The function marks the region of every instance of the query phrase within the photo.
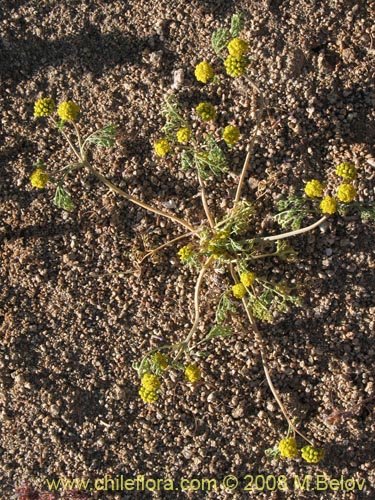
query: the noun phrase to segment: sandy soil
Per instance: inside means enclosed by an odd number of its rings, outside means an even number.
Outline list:
[[[269,369],[283,401],[306,433],[327,450],[325,460],[314,467],[299,460],[268,462],[264,452],[284,436],[287,427],[266,383],[258,348],[244,316],[237,318],[234,336],[212,344],[209,356],[202,360],[203,382],[192,391],[178,372],[166,375],[159,403],[148,407],[138,398],[139,380],[132,366],[149,348],[181,338],[190,326],[195,274],[180,267],[174,246],[164,250],[156,262],[144,262],[140,273],[133,264],[136,253],[182,233],[180,228],[120,199],[83,170],[71,177],[69,188],[77,207],[69,214],[52,206],[53,190],[33,190],[28,179],[38,158],[55,170],[72,159],[61,138],[33,115],[33,104],[38,97],[51,96],[57,100],[74,99],[83,108],[79,126],[87,133],[112,121],[119,125],[119,142],[113,150],[94,153],[97,169],[129,192],[161,208],[174,207],[177,214],[197,223],[204,219],[194,175],[182,173],[175,162],[156,159],[152,146],[163,123],[160,110],[164,95],[171,90],[176,70],[184,70],[183,85],[175,92],[191,110],[205,93],[194,80],[194,65],[212,54],[209,43],[213,30],[228,25],[235,10],[245,13],[246,25],[243,34],[252,47],[248,76],[259,84],[268,102],[244,192],[250,199],[261,193],[262,214],[275,214],[275,200],[288,193],[299,192],[311,177],[323,178],[340,160],[357,162],[359,198],[374,202],[375,4],[369,1],[249,0],[78,1],[2,0],[0,9],[1,149],[0,240],[0,499],[14,499],[17,487],[26,482],[40,492],[47,491],[46,479],[137,478],[172,480],[178,485],[181,479],[216,479],[218,486],[228,474],[240,479],[237,490],[195,491],[144,491],[140,480],[134,491],[84,493],[78,498],[117,499],[249,498],[294,499],[370,499],[375,497],[374,328],[375,299],[374,225],[354,215],[331,218],[323,227],[292,242],[301,257],[294,263],[265,262],[262,272],[271,277],[288,277],[300,291],[305,305],[278,317],[273,325],[260,325],[267,343]],[[246,135],[251,136],[256,99],[242,97],[235,85],[219,87],[216,100],[226,99],[228,116],[237,116]],[[219,215],[232,196],[245,154],[245,144],[233,152],[232,172],[221,184],[208,183],[210,207]],[[203,319],[199,336],[212,324],[213,302],[230,280],[220,275],[204,284]],[[341,481],[336,491],[316,489],[323,474]],[[279,229],[269,216],[256,228],[262,235]],[[312,474],[311,489],[303,491],[293,478],[302,478]],[[244,491],[252,476],[263,476],[254,483],[258,491]],[[363,490],[351,488],[350,478],[365,481]],[[282,492],[284,475],[290,490]],[[56,498],[74,498],[60,492]],[[30,494],[23,499],[43,497]]]

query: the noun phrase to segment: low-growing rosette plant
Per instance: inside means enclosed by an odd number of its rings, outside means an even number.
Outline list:
[[[172,221],[185,229],[185,233],[145,253],[139,261],[138,265],[170,245],[178,244],[176,252],[182,265],[186,265],[197,277],[194,294],[194,315],[191,328],[184,337],[149,350],[134,366],[139,376],[139,396],[147,404],[156,404],[163,393],[163,379],[170,369],[179,370],[187,383],[196,388],[205,381],[199,364],[203,346],[207,349],[211,341],[230,336],[232,332],[231,317],[244,314],[259,348],[266,379],[276,401],[288,425],[288,435],[267,455],[290,459],[300,456],[309,463],[316,463],[323,458],[324,452],[309,438],[301,432],[285,407],[272,381],[267,364],[268,350],[259,325],[265,322],[272,323],[279,312],[285,312],[290,305],[298,305],[301,300],[285,280],[273,282],[264,277],[259,264],[262,260],[276,257],[286,260],[296,258],[296,254],[288,240],[294,236],[312,231],[329,218],[344,213],[351,207],[359,209],[363,217],[375,219],[374,207],[356,202],[359,172],[353,163],[345,161],[336,166],[326,179],[308,179],[302,194],[280,201],[275,219],[285,231],[275,235],[254,235],[256,223],[262,215],[257,213],[256,200],[248,200],[243,195],[243,187],[250,165],[253,147],[259,135],[264,107],[264,98],[259,86],[247,78],[248,87],[258,95],[259,105],[253,124],[253,133],[247,145],[247,154],[239,176],[232,203],[225,213],[212,213],[207,200],[207,185],[214,180],[217,184],[230,169],[228,157],[244,138],[235,116],[231,116],[229,123],[223,123],[220,107],[207,98],[184,109],[175,94],[167,94],[161,111],[165,122],[162,130],[153,143],[155,161],[162,161],[170,155],[183,171],[194,171],[199,185],[200,197],[206,220],[197,226],[190,221],[137,199],[111,182],[87,159],[88,147],[113,147],[116,141],[116,127],[112,123],[84,138],[79,122],[83,114],[75,101],[64,101],[56,105],[52,98],[44,97],[35,102],[34,115],[38,118],[47,118],[67,142],[75,160],[53,173],[39,159],[30,177],[31,185],[36,188],[55,186],[54,204],[58,207],[70,212],[75,206],[67,188],[68,176],[79,169],[85,169],[114,192],[142,208]],[[243,28],[243,17],[235,14],[232,18],[230,30],[218,29],[212,36],[213,59],[199,62],[192,71],[198,85],[213,88],[218,82],[233,81],[245,76],[249,65],[250,43],[240,36]],[[231,285],[225,289],[219,298],[211,328],[202,339],[196,338],[201,320],[201,296],[202,284],[206,276],[217,271],[231,280]],[[296,434],[307,444],[301,448],[297,445]],[[315,217],[314,223],[302,224],[310,217]]]

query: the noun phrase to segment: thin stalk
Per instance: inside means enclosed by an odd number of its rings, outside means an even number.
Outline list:
[[[210,212],[208,205],[206,196],[204,183],[198,171],[197,174],[201,189],[201,196],[204,209],[210,226],[213,229],[215,225],[214,220]]]
[[[282,233],[278,235],[267,236],[259,238],[262,240],[269,241],[273,241],[287,238],[300,234],[302,234],[309,231],[314,229],[320,225],[326,220],[327,220],[327,216],[323,216],[323,217],[314,223],[309,226],[285,233]]]
[[[80,153],[73,144],[69,137],[68,136],[63,129],[60,129],[60,131],[64,137],[67,141],[71,149],[75,155],[76,155],[80,162],[84,161],[83,160]],[[55,126],[57,126],[57,122],[52,118],[51,119],[52,121]]]
[[[85,155],[82,142],[81,136],[78,128],[75,122],[73,120],[73,126],[75,130],[78,139],[80,154],[83,162],[85,159]]]
[[[242,299],[242,302],[248,317],[250,323],[252,327],[259,345],[261,355],[262,363],[266,378],[270,389],[275,399],[279,406],[282,413],[288,424],[293,431],[298,434],[307,442],[314,447],[314,443],[305,436],[302,432],[298,430],[289,417],[287,412],[284,406],[272,381],[266,362],[265,347],[263,339],[258,329],[255,321],[253,316],[246,303],[246,299]]]
[[[198,232],[198,230],[194,232],[189,232],[179,236],[157,247],[150,251],[145,255],[143,257],[139,263],[140,264],[151,255],[152,255],[162,249],[172,244],[181,239],[194,235]]]
[[[195,232],[196,230],[192,225],[177,217],[173,215],[158,209],[146,203],[141,201],[134,197],[130,195],[115,185],[101,174],[95,169],[86,161],[85,164],[93,175],[102,182],[109,188],[129,201],[139,206],[156,214],[167,218],[182,225],[186,228],[191,232]]]
[[[262,92],[257,85],[250,81],[250,85],[257,91],[260,97],[260,108],[257,113],[256,120],[256,124],[254,132],[249,145],[248,150],[242,170],[237,189],[234,201],[234,209],[238,203],[240,199],[243,185],[247,171],[249,166],[250,160],[252,153],[253,147],[257,138],[259,127],[260,129],[260,123],[261,117],[263,113],[264,107],[264,98]]]
[[[207,270],[211,264],[213,257],[209,257],[208,259],[202,268],[197,279],[196,286],[195,284],[194,302],[195,318],[191,329],[185,340],[181,342],[181,347],[178,352],[174,359],[175,363],[181,356],[184,351],[188,345],[193,335],[196,331],[200,320],[200,311],[199,296],[202,283],[204,275]]]
[[[257,341],[260,349],[262,364],[269,387],[275,399],[278,404],[283,415],[291,429],[298,434],[307,442],[313,446],[314,445],[303,433],[299,431],[293,423],[288,414],[283,404],[273,383],[267,366],[266,357],[266,350],[264,341],[262,336],[258,328],[255,320],[253,315],[249,309],[245,298],[243,298],[242,303],[244,307],[250,323],[252,327]],[[230,270],[235,283],[238,283],[238,280],[232,264],[230,264]]]

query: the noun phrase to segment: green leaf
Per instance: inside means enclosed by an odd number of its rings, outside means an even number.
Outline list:
[[[360,211],[361,219],[364,221],[370,220],[373,222],[375,222],[375,207],[371,206],[368,206],[364,207],[360,207]]]
[[[210,340],[217,337],[223,337],[221,338],[229,337],[231,334],[231,330],[230,326],[224,326],[220,324],[215,324],[211,329],[205,338],[205,340]]]
[[[237,38],[244,27],[244,17],[242,13],[237,13],[239,14],[235,14],[232,16],[231,23],[230,34],[232,38]]]
[[[185,171],[191,168],[193,168],[193,161],[191,155],[186,151],[182,151],[181,154],[181,166],[183,171]]]
[[[53,200],[53,202],[57,207],[65,210],[69,212],[73,210],[74,208],[74,204],[68,192],[60,185],[58,185],[56,191],[55,196]]]
[[[111,147],[115,144],[116,140],[116,125],[110,124],[105,127],[99,130],[94,132],[89,136],[85,139],[84,143],[91,143],[96,145],[99,147]]]
[[[162,114],[165,118],[166,122],[162,129],[165,134],[170,134],[174,136],[177,130],[181,127],[188,127],[188,123],[184,119],[181,114],[182,112],[180,104],[177,98],[172,94],[164,98],[166,99],[162,109]]]
[[[207,158],[206,163],[208,167],[212,172],[216,176],[227,171],[228,171],[228,166],[225,153],[221,149],[218,145],[213,135],[209,134],[205,139],[208,154]]]
[[[216,316],[215,320],[217,325],[221,325],[225,321],[226,317],[228,311],[232,312],[236,312],[236,308],[232,301],[228,298],[228,291],[226,291],[221,297],[219,303],[217,307]]]
[[[231,37],[231,34],[228,30],[224,29],[217,29],[212,35],[211,40],[211,44],[213,49],[217,55],[221,55],[220,54],[226,47]]]
[[[307,199],[291,195],[286,200],[282,200],[278,202],[277,206],[280,213],[274,216],[275,220],[279,223],[281,227],[286,229],[290,228],[293,230],[299,229],[304,218],[311,213],[314,213],[314,210],[305,208],[305,204],[309,201]]]

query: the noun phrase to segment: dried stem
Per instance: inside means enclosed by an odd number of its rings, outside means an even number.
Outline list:
[[[82,157],[80,153],[73,144],[69,137],[62,128],[60,131],[64,137],[67,141],[70,147],[73,152],[77,157],[80,162],[84,161],[83,160]],[[51,116],[51,119],[54,125],[57,127],[57,122]]]
[[[145,255],[143,257],[140,261],[139,264],[140,264],[146,259],[150,256],[162,249],[168,246],[181,239],[197,234],[198,230],[194,232],[189,232],[179,236],[157,247],[150,251]]]
[[[250,323],[252,327],[258,344],[260,349],[262,364],[269,387],[275,399],[279,406],[282,413],[288,424],[293,431],[301,436],[305,441],[314,446],[312,442],[301,432],[295,426],[289,416],[283,404],[273,383],[267,366],[266,357],[266,350],[265,343],[255,321],[254,317],[249,308],[246,302],[246,298],[243,298],[242,301],[244,307]],[[230,270],[234,281],[238,284],[238,280],[232,264],[230,264]]]
[[[263,237],[260,239],[267,241],[273,241],[287,238],[300,234],[302,234],[309,231],[314,229],[320,225],[326,220],[327,220],[327,216],[323,216],[323,217],[314,223],[309,226],[285,233],[282,233],[278,235],[275,235]]]
[[[213,230],[215,224],[212,216],[209,209],[206,196],[204,184],[203,180],[199,174],[199,171],[198,173],[198,177],[201,189],[201,196],[204,209],[210,226]]]
[[[238,203],[240,199],[243,185],[249,164],[252,153],[253,147],[257,138],[259,127],[260,129],[260,121],[263,113],[264,107],[264,97],[262,92],[257,85],[250,81],[249,80],[250,85],[257,91],[260,97],[260,107],[256,115],[256,124],[254,132],[249,145],[247,155],[243,167],[239,181],[234,201],[234,209]]]
[[[195,318],[191,329],[185,340],[181,342],[181,347],[178,352],[174,360],[177,361],[181,356],[184,351],[188,345],[193,335],[196,331],[200,320],[200,311],[199,296],[202,283],[204,275],[207,270],[211,264],[213,257],[209,257],[208,259],[202,268],[197,279],[196,286],[195,284],[194,302]]]
[[[167,218],[182,225],[186,228],[191,232],[195,232],[196,230],[192,225],[177,217],[173,215],[158,209],[145,203],[130,195],[115,185],[101,174],[95,169],[87,162],[84,163],[94,175],[96,177],[108,187],[113,191],[122,196],[129,201],[139,206],[156,214]]]
[[[261,355],[262,363],[266,378],[270,389],[275,399],[279,406],[282,413],[288,424],[293,431],[298,434],[307,442],[314,447],[314,443],[307,438],[304,434],[297,429],[293,422],[289,417],[287,412],[283,404],[273,383],[267,366],[265,344],[259,330],[258,329],[254,317],[249,309],[245,299],[242,299],[242,302],[247,314],[250,323],[252,327],[255,334],[256,339],[259,346]]]

